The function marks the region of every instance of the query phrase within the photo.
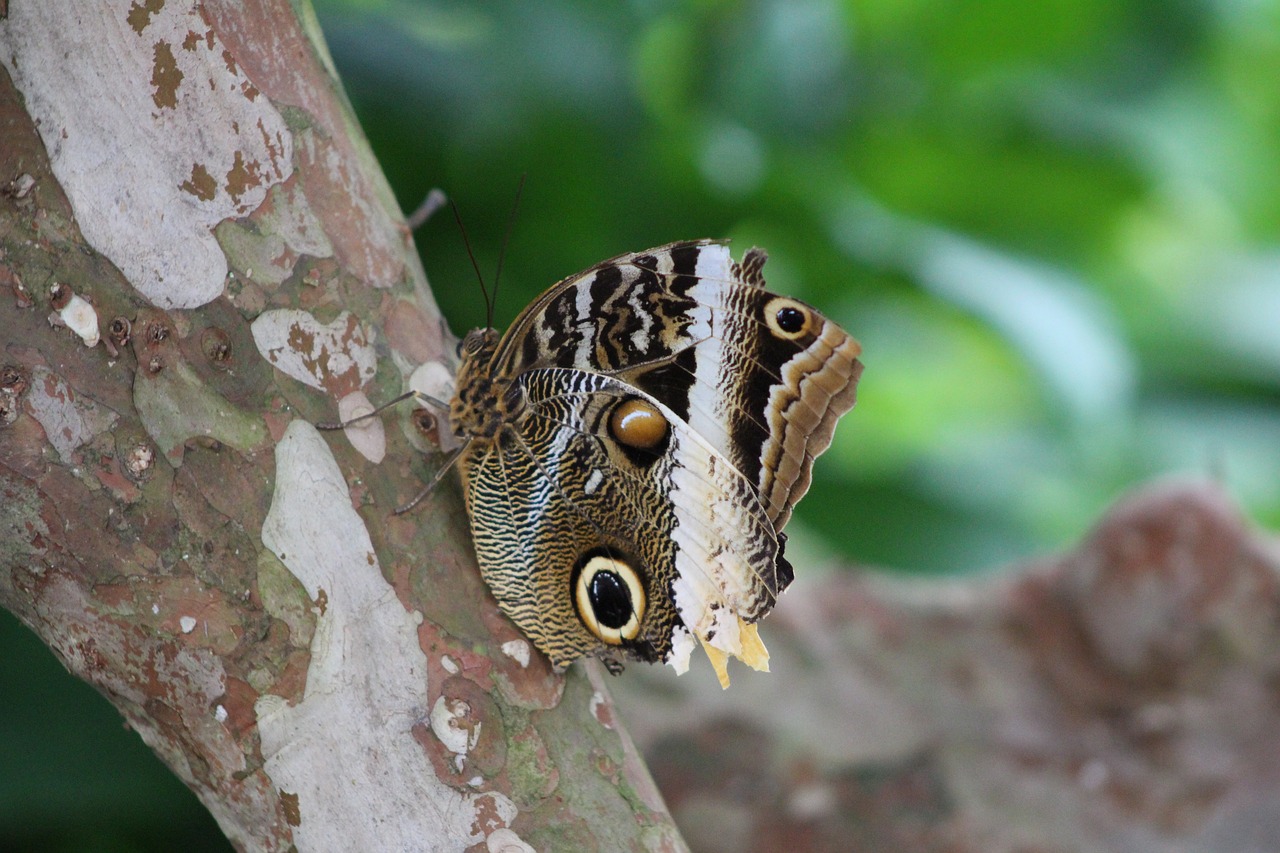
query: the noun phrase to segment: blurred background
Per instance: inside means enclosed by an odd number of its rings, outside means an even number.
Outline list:
[[[436,186],[457,201],[481,267],[491,282],[520,175],[529,175],[505,259],[495,322],[501,329],[545,286],[609,256],[690,237],[731,237],[737,255],[754,244],[767,248],[770,287],[818,306],[863,342],[866,368],[856,409],[846,417],[797,514],[788,553],[801,572],[850,563],[909,573],[975,573],[1071,546],[1119,493],[1152,477],[1185,474],[1221,481],[1263,527],[1280,523],[1280,15],[1276,0],[807,0],[670,2],[314,0],[345,88],[406,213]],[[0,613],[0,768],[0,822],[0,848],[55,850],[228,850],[207,816],[91,689],[73,681],[34,638]],[[456,334],[485,321],[485,306],[453,218],[442,212],[416,234],[435,295]]]

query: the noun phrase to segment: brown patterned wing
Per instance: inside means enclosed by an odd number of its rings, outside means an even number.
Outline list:
[[[699,240],[613,258],[553,286],[526,309],[501,339],[491,330],[473,332],[465,342],[450,422],[469,443],[460,460],[481,570],[504,610],[559,667],[587,653],[617,665],[623,657],[668,661],[683,672],[696,639],[703,644],[724,685],[727,655],[766,669],[768,657],[754,627],[792,578],[780,531],[808,486],[813,459],[829,446],[836,420],[853,405],[860,368],[858,343],[808,305],[766,291],[762,275],[765,253],[752,249],[738,265],[722,244]]]
[[[526,402],[519,415],[462,462],[478,557],[487,581],[505,612],[559,667],[589,653],[617,664],[625,657],[669,662],[683,672],[696,638],[706,645],[725,684],[724,657],[734,655],[763,668],[768,659],[752,624],[772,607],[781,583],[779,542],[750,482],[660,402],[614,378],[565,368],[526,370],[516,379]]]

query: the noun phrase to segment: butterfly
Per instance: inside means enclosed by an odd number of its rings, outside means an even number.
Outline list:
[[[859,343],[809,305],[765,290],[765,251],[752,248],[736,263],[722,241],[680,242],[611,258],[552,286],[529,305],[502,336],[493,328],[474,329],[464,337],[447,422],[461,443],[456,454],[481,573],[502,610],[559,670],[584,656],[596,656],[615,674],[626,659],[668,663],[683,674],[697,645],[704,647],[722,685],[728,687],[727,660],[735,656],[755,669],[768,670],[768,655],[756,626],[793,578],[783,531],[795,503],[809,487],[813,460],[829,446],[836,421],[853,406],[861,368]]]

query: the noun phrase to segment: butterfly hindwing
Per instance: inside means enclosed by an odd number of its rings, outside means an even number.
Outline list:
[[[623,655],[654,661],[669,659],[675,640],[699,636],[728,654],[742,655],[739,619],[752,622],[771,607],[778,591],[778,540],[752,486],[721,455],[655,399],[611,377],[563,368],[528,371],[517,379],[525,396],[525,410],[483,454],[468,462],[464,471],[478,554],[491,588],[506,612],[561,667],[590,652],[619,660]],[[611,643],[589,628],[593,615],[574,594],[579,576],[594,556],[619,562],[618,572],[633,572],[643,595],[632,597],[632,606],[643,611],[635,634]],[[649,447],[640,447],[618,418],[619,410],[639,405],[659,419],[663,432]]]

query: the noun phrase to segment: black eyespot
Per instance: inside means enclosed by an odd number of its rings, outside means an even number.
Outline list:
[[[633,608],[627,585],[619,575],[612,571],[600,570],[593,575],[588,584],[588,596],[597,620],[602,626],[616,631],[625,626],[632,616]]]
[[[807,306],[785,297],[773,296],[763,307],[763,320],[774,337],[787,341],[800,342],[820,330],[814,328],[816,319]]]
[[[778,327],[785,332],[792,334],[796,334],[803,330],[806,318],[803,311],[792,306],[781,307],[777,312],[776,317]]]
[[[616,646],[639,639],[646,609],[646,598],[642,580],[636,569],[627,559],[609,549],[601,547],[588,552],[581,557],[574,569],[571,579],[573,602],[579,618],[587,629],[602,642]]]

